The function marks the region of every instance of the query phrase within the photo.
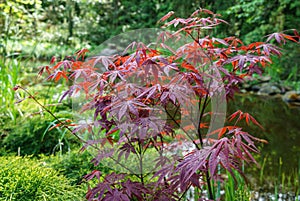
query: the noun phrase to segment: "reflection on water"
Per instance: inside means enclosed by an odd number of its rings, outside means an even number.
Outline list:
[[[265,164],[263,173],[263,177],[259,177],[261,172],[259,168],[249,168],[245,170],[251,173],[251,179],[254,180],[258,188],[263,188],[264,190],[271,189],[275,183],[280,184],[284,178],[286,180],[288,179],[298,181],[299,174],[298,173],[298,166],[300,159],[300,107],[290,107],[284,103],[280,97],[264,96],[257,96],[247,94],[249,95],[237,95],[234,101],[229,102],[228,107],[228,115],[240,108],[243,112],[247,112],[254,116],[261,124],[265,130],[261,130],[261,129],[252,125],[245,130],[256,136],[267,140],[270,143],[259,145],[261,152],[257,159],[261,165],[265,159]],[[282,159],[282,165],[279,164]]]

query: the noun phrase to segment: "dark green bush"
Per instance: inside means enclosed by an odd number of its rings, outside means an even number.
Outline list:
[[[32,159],[27,158],[15,157],[0,157],[0,200],[25,201],[32,201],[47,200],[60,201],[72,200],[77,201],[84,200],[84,190],[70,184],[70,181],[66,177],[59,175],[59,172],[51,168],[45,167],[42,163]]]
[[[88,161],[91,161],[93,157],[87,152],[79,153],[79,151],[78,150],[74,150],[69,153],[67,153],[61,156],[59,155],[47,157],[44,157],[40,160],[45,161],[46,165],[58,171],[62,174],[68,178],[72,179],[72,184],[78,184],[82,182],[82,180],[83,176],[91,172],[96,169],[100,170],[103,173],[107,173],[111,170],[109,168],[100,164],[96,167],[90,162]]]
[[[19,151],[21,156],[28,155],[34,155],[36,156],[42,153],[48,155],[55,153],[59,151],[66,152],[71,148],[78,146],[78,143],[74,136],[68,132],[64,132],[64,131],[58,128],[53,129],[45,133],[45,132],[49,127],[49,125],[54,119],[46,116],[42,117],[39,115],[31,118],[24,119],[17,123],[16,125],[7,123],[7,129],[0,129],[0,144],[6,152],[5,154],[2,148],[0,155],[7,155],[7,152],[12,152],[17,153],[19,149]]]

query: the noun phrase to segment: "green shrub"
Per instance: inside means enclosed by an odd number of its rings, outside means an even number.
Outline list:
[[[47,165],[48,166],[58,171],[62,174],[68,178],[72,179],[72,184],[78,184],[82,182],[82,179],[84,175],[86,175],[96,169],[100,170],[103,173],[107,173],[111,170],[106,166],[99,164],[96,168],[91,162],[87,162],[87,161],[91,161],[93,157],[87,152],[80,153],[76,150],[74,150],[69,153],[63,155],[59,155],[47,157],[42,157],[41,161],[44,161]]]
[[[43,166],[43,163],[28,158],[14,157],[0,157],[0,200],[32,201],[47,200],[60,201],[72,200],[77,201],[84,200],[84,190],[78,187],[70,185],[70,181],[66,177],[59,175],[58,171],[54,170],[54,169]]]
[[[13,152],[15,153],[19,151],[21,156],[28,155],[34,155],[36,156],[42,153],[48,155],[49,155],[58,151],[67,152],[71,148],[78,145],[78,143],[73,135],[58,128],[47,131],[49,128],[50,123],[53,119],[45,117],[41,118],[40,115],[25,119],[15,125],[9,123],[6,125],[7,129],[0,130],[0,136],[2,136],[2,139],[0,139],[0,145],[8,152]],[[7,155],[2,151],[1,155]]]

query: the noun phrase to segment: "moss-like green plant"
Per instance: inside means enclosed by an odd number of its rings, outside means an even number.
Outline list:
[[[40,162],[28,158],[14,157],[0,157],[0,200],[25,201],[33,200],[38,201],[42,200],[61,201],[72,200],[77,201],[84,200],[84,195],[83,190],[78,187],[70,185],[70,181],[66,177],[59,175],[58,171],[51,168],[46,167]]]

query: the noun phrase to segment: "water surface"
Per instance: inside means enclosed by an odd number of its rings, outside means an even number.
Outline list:
[[[273,190],[276,184],[285,183],[285,186],[281,185],[281,188],[286,188],[289,186],[290,190],[295,191],[299,188],[299,175],[300,147],[300,107],[290,107],[284,102],[282,100],[280,96],[261,96],[245,94],[236,95],[235,100],[228,103],[228,114],[229,114],[239,109],[254,116],[264,128],[263,130],[253,124],[245,130],[257,137],[267,140],[269,144],[259,144],[259,146],[261,153],[256,157],[258,162],[263,165],[263,169],[252,166],[250,167],[247,165],[245,170],[257,188],[264,191]],[[260,176],[261,173],[263,177]]]

